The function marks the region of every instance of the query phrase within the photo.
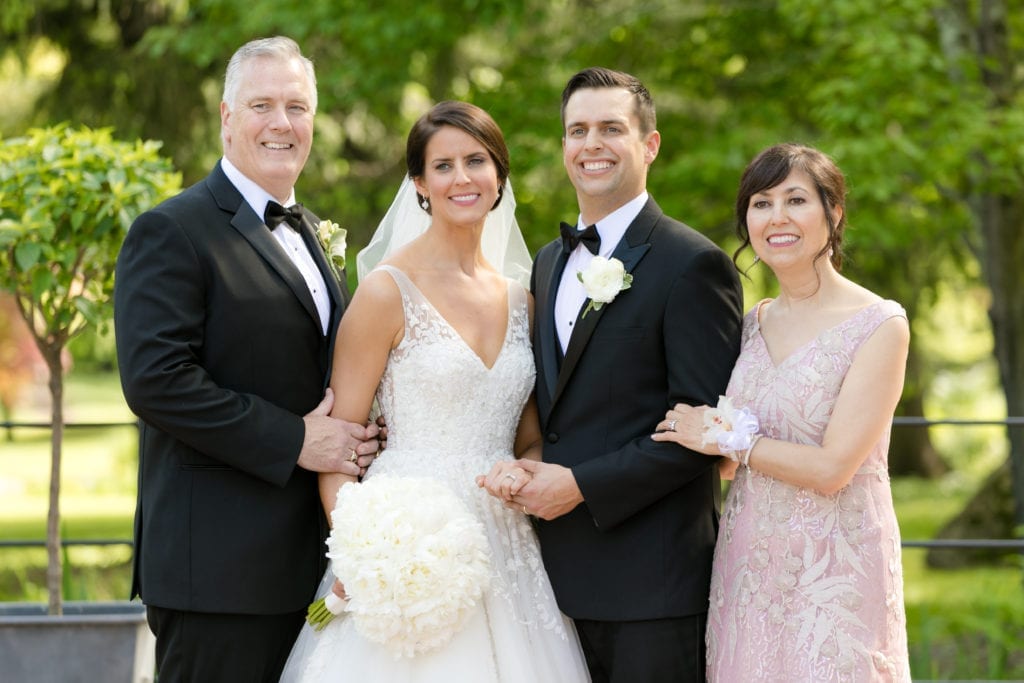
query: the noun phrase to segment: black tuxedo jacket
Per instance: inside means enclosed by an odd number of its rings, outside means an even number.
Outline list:
[[[586,502],[556,520],[537,523],[543,555],[560,608],[573,618],[620,621],[681,617],[707,611],[712,556],[718,525],[716,459],[671,444],[654,442],[650,437],[666,410],[677,402],[714,405],[725,390],[741,344],[742,294],[735,266],[715,244],[692,229],[664,215],[652,198],[632,223],[613,253],[633,276],[632,288],[619,293],[615,300],[577,320],[564,357],[561,361],[552,310],[566,258],[559,239],[542,248],[535,260],[531,286],[536,304],[534,351],[537,370],[537,399],[544,439],[543,460],[571,468]]]
[[[298,611],[308,605],[326,565],[324,543],[327,527],[318,496],[316,475],[295,466],[305,434],[301,417],[319,403],[328,378],[334,333],[347,300],[347,288],[335,280],[312,231],[316,217],[307,212],[301,232],[328,285],[333,310],[326,337],[305,281],[274,237],[217,165],[207,178],[137,218],[127,236],[118,258],[115,287],[115,328],[122,387],[129,406],[140,418],[138,494],[132,598],[137,594],[149,605],[189,611],[270,614]]]

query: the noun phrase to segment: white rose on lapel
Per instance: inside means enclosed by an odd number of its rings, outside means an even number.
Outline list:
[[[338,224],[328,220],[322,220],[317,226],[317,236],[320,243],[334,272],[336,277],[340,277],[342,271],[345,267],[347,246],[346,242],[347,230],[341,228]]]
[[[630,288],[634,277],[625,271],[624,265],[619,259],[613,258],[609,259],[599,256],[595,256],[585,270],[577,272],[577,277],[584,287],[585,292],[589,299],[588,304],[582,315],[583,319],[590,310],[599,310],[604,305],[612,302],[620,292]]]

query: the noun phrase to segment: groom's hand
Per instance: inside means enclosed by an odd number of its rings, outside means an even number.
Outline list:
[[[585,500],[570,469],[560,465],[524,459],[517,462],[518,466],[532,475],[532,479],[517,493],[507,505],[512,508],[545,520],[555,519],[569,512]]]
[[[334,401],[333,391],[328,387],[321,403],[303,418],[305,425],[305,435],[297,463],[299,467],[316,472],[334,472],[356,477],[363,475],[373,460],[378,448],[377,436],[380,428],[375,424],[361,425],[329,417]]]

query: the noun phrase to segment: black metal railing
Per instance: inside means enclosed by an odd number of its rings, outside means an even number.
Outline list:
[[[1024,553],[1024,539],[902,539],[902,548],[913,548],[961,550],[977,549],[1018,550]],[[928,427],[945,425],[961,427],[978,426],[998,426],[1015,427],[1024,426],[1024,417],[1009,417],[1001,419],[931,419],[914,416],[896,416],[893,421],[894,427]],[[62,539],[62,546],[97,546],[134,545],[132,539],[102,539]],[[131,427],[138,428],[138,421],[122,421],[118,422],[68,422],[64,424],[65,429],[85,429]],[[0,430],[8,430],[25,428],[50,429],[51,422],[21,422],[1,421]],[[45,547],[46,540],[14,540],[0,539],[0,548],[35,547]]]

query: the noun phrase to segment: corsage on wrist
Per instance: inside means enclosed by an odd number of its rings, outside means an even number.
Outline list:
[[[751,450],[760,437],[758,419],[747,407],[736,408],[729,397],[720,396],[717,407],[704,411],[704,428],[702,443],[706,445],[714,443],[722,454],[732,460],[747,467]]]

